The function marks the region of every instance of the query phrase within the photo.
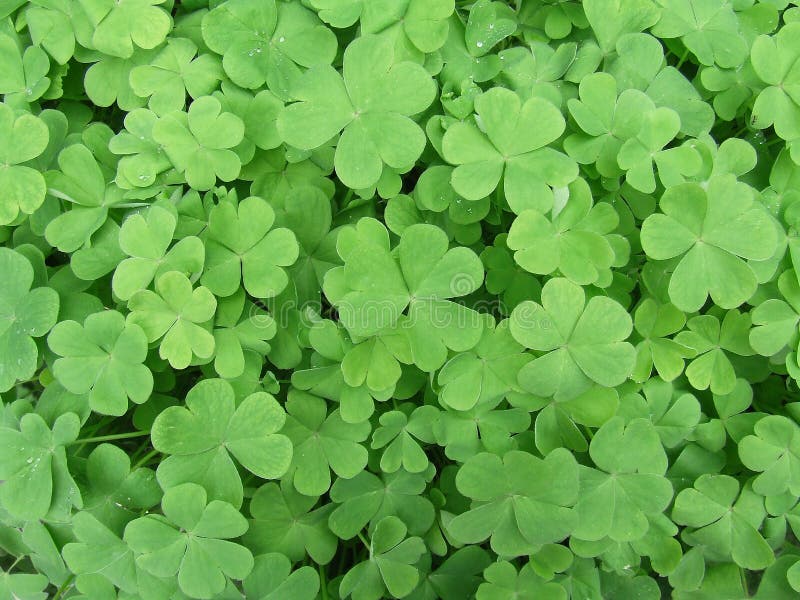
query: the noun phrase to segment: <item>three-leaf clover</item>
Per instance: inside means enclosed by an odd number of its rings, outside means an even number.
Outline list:
[[[9,390],[17,381],[30,379],[35,373],[39,354],[34,338],[43,336],[55,325],[58,316],[60,300],[56,291],[48,287],[39,287],[31,289],[34,279],[34,270],[30,262],[21,254],[9,248],[0,248],[0,271],[3,275],[3,284],[0,290],[0,393]]]
[[[280,600],[287,598],[294,600],[315,600],[320,588],[319,576],[312,566],[304,566],[292,571],[292,564],[285,555],[278,553],[268,553],[255,558],[253,569],[243,583],[243,587],[246,597],[255,600]]]
[[[278,130],[286,143],[307,150],[318,148],[341,132],[336,148],[334,161],[337,176],[347,186],[356,189],[367,188],[376,184],[384,171],[384,166],[404,172],[412,167],[424,149],[426,141],[422,129],[410,118],[426,109],[434,99],[436,87],[428,73],[419,65],[409,62],[394,62],[394,52],[388,39],[374,35],[364,35],[352,42],[344,52],[343,76],[330,66],[319,66],[309,69],[297,83],[293,94],[299,101],[288,105],[278,120]]]
[[[300,493],[311,496],[326,493],[331,485],[331,470],[339,477],[347,479],[354,477],[366,466],[368,455],[366,448],[361,444],[369,435],[371,427],[368,421],[357,423],[346,423],[337,409],[328,415],[325,400],[293,389],[286,403],[288,415],[283,433],[291,439],[294,449],[292,464],[294,486]]]
[[[202,241],[194,236],[187,236],[172,244],[178,221],[178,217],[165,207],[154,204],[144,214],[138,213],[129,216],[123,223],[119,233],[119,246],[130,257],[117,264],[112,280],[112,288],[116,296],[123,300],[129,300],[136,292],[146,289],[154,279],[169,271],[176,271],[190,276],[202,271],[204,262],[204,249]]]
[[[634,367],[635,351],[632,345],[625,341],[633,330],[630,316],[621,305],[608,297],[596,296],[587,301],[583,289],[566,279],[554,278],[546,283],[542,291],[542,304],[526,301],[515,308],[511,317],[511,332],[515,339],[526,347],[545,353],[523,367],[519,374],[519,381],[525,389],[540,396],[554,396],[556,400],[573,398],[590,387],[593,381],[608,387],[619,385],[627,379]]]
[[[142,290],[135,293],[127,303],[130,310],[128,321],[142,327],[150,343],[160,340],[159,355],[170,362],[174,368],[185,368],[192,362],[193,358],[208,359],[213,355],[215,345],[213,336],[205,326],[212,318],[217,306],[216,299],[208,289],[202,286],[195,288],[186,276],[176,271],[169,271],[158,278],[155,285],[156,291]]]
[[[654,368],[662,379],[669,381],[676,379],[683,371],[685,358],[690,358],[693,353],[691,349],[668,337],[682,330],[686,321],[686,315],[671,304],[660,304],[652,298],[645,298],[637,308],[634,314],[634,330],[642,339],[636,345],[636,364],[631,377],[634,381],[643,382],[648,380]]]
[[[788,23],[773,37],[765,35],[758,36],[753,42],[751,50],[751,60],[753,68],[760,79],[768,85],[760,92],[753,107],[752,118],[753,125],[758,128],[774,127],[776,133],[785,140],[792,140],[800,138],[800,104],[793,91],[798,82],[799,76],[795,67],[800,54],[797,39],[800,34],[800,23]]]
[[[48,346],[60,357],[53,363],[53,375],[70,392],[78,394],[89,393],[89,405],[95,412],[119,416],[127,411],[129,399],[140,405],[149,398],[153,387],[153,377],[149,368],[143,364],[147,356],[147,338],[142,328],[133,323],[126,323],[123,315],[116,311],[106,311],[89,315],[82,325],[70,320],[59,322],[48,335]]]
[[[224,112],[219,101],[212,96],[203,96],[192,102],[188,112],[173,111],[160,118],[153,127],[152,135],[156,142],[162,145],[167,156],[178,171],[184,175],[188,184],[194,188],[201,190],[211,189],[215,185],[217,178],[228,183],[237,178],[241,169],[241,160],[232,149],[241,142],[244,136],[244,125],[241,119],[232,113]]]
[[[533,97],[523,103],[518,94],[503,88],[493,88],[475,99],[476,120],[474,124],[466,121],[456,123],[448,128],[442,141],[444,157],[452,164],[457,165],[451,177],[453,188],[467,200],[478,200],[493,193],[502,178],[506,200],[516,213],[530,207],[546,213],[553,205],[553,195],[550,187],[564,187],[577,176],[577,166],[570,158],[548,145],[560,137],[565,128],[565,120],[559,109],[544,99]]]
[[[271,298],[282,292],[288,283],[288,277],[283,267],[291,266],[298,259],[299,249],[295,235],[288,229],[281,227],[273,228],[275,214],[268,202],[256,196],[247,197],[236,205],[229,197],[211,210],[208,223],[208,236],[205,243],[206,261],[201,283],[217,296],[228,296],[236,292],[241,284],[250,295],[257,298]]]
[[[90,40],[94,48],[105,54],[122,58],[130,58],[134,53],[136,48],[152,49],[161,44],[171,29],[172,24],[169,14],[159,6],[164,0],[120,0],[113,2],[102,0],[80,0],[94,30]]]
[[[763,418],[755,424],[753,434],[745,437],[738,443],[739,456],[743,464],[749,469],[760,473],[753,481],[753,489],[756,493],[766,496],[776,496],[788,491],[795,496],[800,489],[800,430],[794,422],[786,417],[778,415],[771,415]]]
[[[238,510],[228,503],[218,500],[208,501],[206,491],[198,484],[186,483],[167,489],[162,500],[163,515],[150,514],[130,522],[125,529],[124,540],[136,554],[137,565],[159,577],[177,577],[179,588],[190,597],[210,599],[224,590],[228,578],[242,580],[251,572],[254,562],[251,552],[230,539],[239,537],[247,531],[248,523]]]
[[[224,500],[238,507],[242,501],[243,493],[241,480],[231,455],[247,470],[262,478],[272,479],[281,477],[288,470],[292,456],[291,441],[284,435],[277,433],[283,426],[286,418],[284,410],[272,396],[265,392],[255,392],[236,405],[233,387],[227,381],[219,379],[206,379],[194,386],[186,396],[186,407],[178,406],[169,407],[160,413],[153,423],[151,437],[155,450],[171,455],[160,463],[157,474],[160,482],[167,487],[186,482],[202,484],[211,498]]]
[[[671,517],[676,523],[689,526],[682,535],[683,539],[691,545],[701,546],[706,557],[711,560],[732,560],[745,569],[762,570],[774,561],[773,551],[758,531],[765,516],[763,500],[746,487],[740,492],[739,482],[731,476],[718,474],[702,474],[694,483],[693,487],[681,491],[676,498]]]
[[[23,164],[41,155],[47,147],[49,139],[49,132],[46,125],[40,118],[28,113],[16,115],[14,109],[4,103],[0,105],[0,138],[5,140],[0,152],[0,226],[14,222],[20,213],[31,214],[45,201],[46,187],[44,178],[40,172]]]
[[[734,308],[747,301],[755,291],[758,282],[755,273],[745,260],[764,260],[772,256],[778,241],[774,226],[768,214],[757,202],[752,188],[740,182],[732,175],[714,176],[704,187],[693,182],[669,187],[658,202],[662,212],[651,215],[643,222],[641,233],[642,247],[650,258],[664,260],[681,257],[669,281],[669,296],[672,303],[681,310],[691,312],[700,309],[710,295],[716,304],[727,309]]]
[[[81,507],[82,501],[80,493],[68,467],[65,446],[77,439],[80,428],[80,419],[73,413],[65,413],[58,417],[51,429],[39,414],[30,413],[23,416],[19,423],[19,429],[4,426],[0,428],[0,476],[3,482],[0,492],[0,502],[7,512],[19,519],[28,520],[42,519],[51,512],[61,518],[68,516],[72,506]]]
[[[376,524],[370,539],[368,560],[359,563],[349,570],[340,583],[339,592],[343,598],[350,596],[359,600],[378,600],[384,597],[384,592],[388,592],[393,598],[403,598],[412,592],[419,582],[419,570],[414,566],[427,549],[422,539],[418,537],[406,538],[407,526],[395,516],[390,516],[383,519]]]
[[[457,490],[474,501],[471,509],[453,518],[447,525],[448,533],[462,543],[478,543],[490,537],[492,550],[503,556],[518,556],[532,553],[544,544],[561,541],[572,533],[578,521],[572,507],[578,499],[579,484],[578,465],[571,453],[564,449],[556,449],[543,459],[518,451],[510,451],[502,457],[487,453],[481,453],[469,459],[459,470],[456,480]]]
[[[232,81],[241,87],[253,89],[260,88],[265,82],[269,89],[285,101],[294,95],[296,84],[304,69],[331,64],[336,54],[337,41],[332,32],[310,11],[298,3],[277,2],[273,0],[228,0],[217,6],[203,17],[202,24],[203,39],[210,49],[223,56],[223,68]]]

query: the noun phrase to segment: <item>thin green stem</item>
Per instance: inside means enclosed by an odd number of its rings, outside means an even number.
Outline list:
[[[368,550],[370,550],[370,545],[366,540],[360,531],[357,535],[358,535],[358,537],[366,548]]]
[[[327,587],[327,583],[324,569],[322,565],[318,565],[318,569],[320,581],[321,600],[327,600],[329,599]]]
[[[75,576],[74,574],[70,574],[68,578],[64,582],[58,589],[56,593],[53,597],[53,600],[58,600],[63,597],[64,594],[71,586]]]
[[[684,63],[688,57],[689,53],[689,49],[686,49],[683,53],[676,67],[679,70]]]
[[[137,432],[133,432],[92,437],[78,439],[68,445],[95,443],[125,439],[128,439],[146,436],[150,434],[150,431],[139,431]]]
[[[147,464],[153,457],[160,453],[155,449],[146,454],[133,465],[132,470],[133,470]]]
[[[739,570],[742,587],[745,594],[745,595],[749,595],[746,573],[744,569],[740,567]]]

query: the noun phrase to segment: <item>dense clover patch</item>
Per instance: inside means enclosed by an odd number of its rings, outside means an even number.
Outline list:
[[[800,0],[0,0],[0,600],[382,600],[591,600],[796,599],[800,592]]]

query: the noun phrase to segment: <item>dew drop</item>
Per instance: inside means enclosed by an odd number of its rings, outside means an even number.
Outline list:
[[[30,88],[26,88],[25,93],[26,91],[26,95],[31,95],[32,93],[32,89]]]
[[[279,43],[281,43],[285,42],[285,37],[283,36],[282,35],[279,39]]]
[[[146,181],[148,178],[148,176],[144,175],[139,175],[138,178],[141,181]]]
[[[476,45],[478,48],[482,48],[483,46],[483,42],[480,41],[476,43]]]
[[[33,458],[28,458],[26,461],[27,464],[31,464],[33,462]]]
[[[494,24],[489,24],[489,29],[492,30],[494,29]]]

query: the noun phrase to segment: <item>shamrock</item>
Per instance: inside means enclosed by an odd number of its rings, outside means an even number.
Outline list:
[[[84,513],[89,513],[114,532],[121,534],[126,524],[135,517],[138,511],[151,508],[160,502],[162,493],[152,469],[141,467],[131,468],[131,459],[124,450],[111,444],[100,444],[93,449],[86,462],[85,484],[82,491]]]
[[[315,15],[300,4],[251,0],[228,0],[217,6],[202,18],[202,37],[210,49],[223,56],[223,68],[234,84],[251,89],[259,88],[266,82],[268,88],[280,98],[287,100],[294,95],[296,85],[304,69],[329,65],[336,55],[337,41],[332,32],[323,25]]]
[[[747,41],[739,34],[739,21],[732,5],[723,3],[706,3],[699,0],[657,0],[664,8],[658,21],[651,31],[655,36],[666,39],[680,38],[688,50],[692,52],[703,66],[717,64],[724,68],[738,67],[746,60],[748,51]]]
[[[184,108],[186,92],[194,99],[207,95],[214,91],[222,77],[222,71],[216,58],[208,54],[197,56],[198,48],[191,40],[182,38],[169,39],[167,45],[153,60],[150,64],[134,67],[130,73],[130,82],[134,92],[141,97],[149,98],[149,106],[158,116]]]
[[[102,53],[121,58],[128,58],[134,54],[135,47],[149,49],[159,46],[165,39],[171,28],[171,20],[169,14],[162,8],[158,6],[164,0],[119,0],[119,2],[111,3],[100,0],[80,0],[94,30],[91,40],[93,46]]]
[[[34,278],[34,270],[30,262],[22,255],[8,248],[0,248],[0,270],[3,274],[4,282],[0,294],[0,391],[4,392],[10,389],[16,381],[30,379],[36,370],[38,358],[38,351],[34,338],[44,336],[56,322],[59,309],[59,297],[55,290],[45,287],[31,288]]]
[[[434,570],[425,569],[426,554],[420,559],[421,572],[429,571],[422,579],[411,598],[441,598],[445,600],[453,600],[466,597],[473,597],[482,580],[481,573],[490,563],[488,555],[483,549],[475,546],[467,546],[457,550],[452,554]]]
[[[683,372],[685,358],[691,358],[693,351],[677,341],[666,337],[682,330],[686,321],[685,315],[671,304],[660,304],[652,298],[645,298],[637,308],[634,314],[634,331],[643,339],[636,344],[637,360],[631,378],[635,381],[644,382],[649,379],[654,367],[661,378],[671,382]]]
[[[790,23],[785,26],[773,37],[761,35],[754,40],[751,50],[751,62],[757,76],[768,86],[759,93],[753,106],[752,122],[755,127],[762,129],[773,125],[778,136],[786,140],[792,140],[800,137],[800,105],[791,91],[798,82],[798,76],[794,67],[800,54],[796,41],[800,28],[800,24]]]
[[[129,188],[145,188],[154,184],[159,175],[172,167],[171,163],[163,149],[153,138],[153,127],[158,120],[157,115],[148,109],[136,108],[127,114],[124,120],[125,128],[109,140],[108,145],[110,150],[121,157],[117,165],[116,181],[120,187]]]
[[[429,530],[434,521],[434,508],[429,499],[421,495],[426,486],[425,478],[420,474],[411,474],[401,469],[392,474],[383,474],[379,477],[367,471],[363,471],[351,479],[337,479],[330,491],[331,499],[338,505],[330,515],[328,522],[331,531],[344,540],[353,538],[369,523],[375,524],[387,516],[397,516],[403,521],[413,535],[422,535]]]
[[[2,450],[0,454],[0,477],[4,482],[0,490],[0,502],[7,512],[18,519],[41,519],[50,513],[65,519],[73,506],[81,508],[82,502],[81,496],[68,468],[65,446],[77,439],[80,428],[80,421],[74,413],[65,413],[58,417],[51,428],[36,413],[28,413],[20,419],[18,429],[7,426],[0,427],[0,439]]]
[[[514,12],[505,3],[488,0],[479,0],[471,6],[465,33],[465,39],[467,47],[471,54],[477,57],[483,56],[490,52],[492,48],[516,31],[517,25]]]
[[[109,210],[122,201],[122,191],[114,185],[107,185],[103,171],[89,148],[81,144],[76,144],[63,149],[58,156],[58,164],[61,169],[45,172],[48,194],[72,204],[72,208],[50,221],[45,230],[45,236],[50,243],[65,252],[73,252],[88,242],[90,237],[106,222]]]
[[[669,480],[663,476],[667,468],[667,458],[655,427],[649,420],[637,418],[625,423],[623,417],[614,417],[605,423],[595,434],[590,443],[589,452],[591,459],[600,470],[584,466],[580,468],[581,492],[576,507],[578,525],[574,532],[574,537],[585,540],[599,540],[607,536],[616,541],[631,541],[639,539],[645,534],[650,526],[648,517],[663,512],[672,500],[673,490]]]
[[[622,398],[620,408],[617,414],[629,419],[636,418],[645,418],[651,420],[665,448],[673,448],[685,442],[690,436],[701,419],[701,407],[696,398],[691,394],[675,390],[672,384],[657,378],[652,378],[645,383],[642,389],[643,394],[636,393],[627,395]]]
[[[740,459],[747,468],[760,473],[753,481],[753,489],[756,493],[766,496],[778,495],[788,491],[796,496],[800,486],[800,432],[794,422],[784,416],[770,415],[758,421],[755,425],[753,435],[748,435],[741,440],[738,447]]]
[[[291,389],[286,405],[288,416],[283,432],[291,439],[294,449],[292,464],[294,487],[301,493],[307,495],[321,495],[329,489],[331,484],[331,469],[337,476],[347,479],[354,477],[367,465],[367,451],[361,444],[368,436],[371,428],[368,422],[356,423],[347,423],[343,421],[337,409],[328,415],[325,401],[306,393]]]
[[[563,449],[556,449],[543,459],[518,451],[507,452],[502,458],[492,454],[480,453],[471,458],[459,469],[455,484],[460,492],[474,501],[471,510],[457,516],[449,522],[447,529],[454,538],[464,543],[478,543],[490,537],[491,548],[497,553],[506,556],[517,556],[531,553],[543,544],[560,541],[571,534],[577,523],[575,513],[571,508],[578,499],[578,466],[572,454]]]
[[[537,278],[520,268],[513,258],[513,254],[507,247],[507,234],[503,233],[495,237],[493,245],[485,248],[481,254],[481,258],[486,270],[485,287],[489,292],[500,296],[500,304],[499,308],[503,316],[507,316],[522,301],[529,299],[531,295],[536,296],[540,295],[541,286]]]
[[[280,553],[293,562],[302,561],[307,554],[318,564],[323,565],[330,562],[337,550],[337,539],[328,528],[326,522],[332,508],[330,504],[313,509],[318,503],[320,497],[303,495],[294,490],[289,479],[283,479],[280,486],[276,483],[267,483],[256,490],[250,502],[250,512],[253,518],[248,532],[242,540],[257,553]]]
[[[4,94],[4,103],[23,108],[41,98],[47,91],[51,84],[51,80],[47,77],[50,65],[47,55],[42,49],[36,46],[29,46],[21,53],[18,38],[3,31],[0,35],[0,63],[3,67],[0,77],[0,94]]]
[[[700,390],[709,389],[716,394],[726,394],[732,391],[736,382],[735,370],[726,353],[747,356],[754,354],[748,342],[748,333],[750,326],[750,316],[746,313],[742,314],[735,310],[726,313],[721,323],[714,315],[700,315],[689,320],[687,324],[688,330],[681,331],[674,339],[677,343],[692,350],[694,354],[692,362],[686,369],[686,376],[693,387]]]
[[[123,300],[129,300],[136,292],[146,289],[153,280],[170,271],[176,271],[188,276],[201,272],[204,264],[204,250],[201,240],[194,236],[188,236],[181,239],[170,248],[178,221],[177,216],[166,208],[154,203],[144,214],[136,213],[127,218],[123,223],[119,233],[120,248],[130,257],[120,262],[115,269],[112,281],[112,288],[116,296]]]
[[[149,64],[156,54],[157,50],[137,50],[129,58],[121,58],[104,54],[87,70],[84,82],[84,87],[87,95],[92,102],[99,106],[110,106],[115,103],[123,110],[130,111],[143,107],[147,100],[136,95],[130,83],[130,73],[135,67]]]
[[[158,415],[153,423],[151,433],[153,446],[160,452],[172,455],[160,464],[157,474],[160,482],[166,487],[187,482],[201,483],[211,498],[223,500],[237,507],[242,503],[242,483],[231,455],[247,470],[262,478],[271,479],[282,477],[289,467],[292,455],[291,444],[287,436],[276,433],[283,427],[286,417],[282,408],[272,396],[265,392],[254,392],[236,406],[233,386],[224,380],[211,379],[201,381],[190,390],[186,398],[186,407],[176,406],[167,408]]]
[[[489,566],[484,572],[485,582],[481,584],[477,591],[476,600],[504,600],[517,597],[521,600],[535,600],[539,598],[549,598],[556,599],[567,598],[567,593],[559,583],[553,582],[548,582],[538,575],[530,565],[524,566],[518,573],[516,569],[510,562],[500,561]]]
[[[710,560],[732,560],[742,567],[753,570],[762,570],[774,561],[774,553],[758,531],[765,516],[763,500],[746,487],[740,492],[740,485],[732,476],[715,474],[703,474],[694,482],[694,486],[680,492],[676,498],[672,513],[673,521],[691,528],[685,530],[682,536],[689,545],[703,546],[704,555]]]
[[[267,201],[255,196],[247,197],[237,204],[229,195],[227,200],[219,203],[210,212],[208,224],[208,238],[206,242],[206,262],[201,282],[213,293],[219,296],[229,296],[238,290],[241,282],[250,295],[257,298],[269,298],[278,294],[287,286],[288,278],[283,268],[292,265],[298,258],[299,248],[294,234],[286,228],[273,228],[275,213]]]
[[[567,103],[570,114],[579,127],[582,133],[573,133],[564,139],[564,147],[567,153],[580,164],[594,164],[598,172],[605,177],[617,177],[623,173],[617,162],[617,157],[624,143],[638,134],[642,127],[645,117],[655,109],[655,104],[647,95],[636,89],[624,89],[618,94],[618,87],[616,79],[607,73],[594,73],[583,78],[579,84],[579,98],[570,98]]]
[[[392,597],[399,598],[405,597],[413,591],[419,580],[419,571],[414,565],[426,550],[423,540],[418,537],[406,537],[407,529],[404,523],[396,517],[390,516],[378,521],[371,535],[368,560],[359,563],[349,570],[340,583],[339,592],[342,598],[351,596],[360,600],[378,600],[384,597],[384,592],[388,592]]]
[[[485,451],[501,454],[516,447],[512,434],[528,430],[531,421],[529,411],[519,408],[497,409],[502,399],[477,404],[471,410],[441,412],[438,422],[434,422],[434,432],[438,445],[444,446],[446,457],[463,462],[478,453]]]
[[[380,461],[381,470],[386,473],[392,473],[401,468],[410,473],[416,473],[424,471],[429,465],[428,458],[417,440],[424,443],[433,443],[432,424],[438,415],[438,411],[433,407],[427,407],[423,406],[416,409],[409,415],[399,410],[385,412],[379,419],[380,426],[374,430],[371,445],[372,449],[385,448]]]
[[[744,260],[764,260],[772,255],[778,242],[774,226],[765,212],[754,200],[753,189],[737,180],[733,175],[720,175],[712,178],[705,187],[695,183],[688,183],[669,187],[658,202],[662,212],[651,215],[643,222],[641,234],[642,247],[649,257],[659,260],[681,257],[669,281],[669,299],[680,310],[691,312],[700,309],[710,295],[714,302],[723,308],[734,308],[747,301],[754,294],[757,284],[755,272]],[[710,273],[725,273],[724,277]]]
[[[795,274],[791,269],[781,274],[778,280],[778,285],[782,298],[770,298],[761,303],[751,311],[751,318],[754,326],[749,335],[750,346],[759,354],[765,356],[773,356],[786,347],[795,347],[797,343],[798,323],[800,323],[800,287]]]
[[[246,295],[242,289],[233,295],[219,301],[213,334],[215,341],[215,353],[214,368],[222,378],[236,378],[244,372],[246,363],[245,352],[255,352],[266,355],[271,345],[266,341],[275,337],[276,327],[274,319],[263,309],[245,300]]]
[[[70,12],[71,6],[58,4],[40,6],[31,4],[25,11],[25,17],[32,40],[36,46],[45,50],[60,64],[66,64],[75,53],[75,35]]]
[[[72,525],[76,540],[65,545],[63,549],[64,559],[71,570],[79,575],[94,574],[100,575],[122,590],[132,593],[138,590],[137,569],[133,551],[116,534],[90,513],[82,511],[73,516]]]
[[[457,165],[451,177],[453,188],[467,200],[478,200],[492,193],[503,177],[503,187],[507,201],[513,210],[518,213],[527,208],[547,212],[553,206],[553,194],[549,186],[562,188],[577,177],[577,166],[570,158],[547,145],[559,138],[565,129],[564,118],[556,107],[541,98],[531,98],[523,104],[519,96],[512,91],[501,88],[493,88],[475,99],[476,125],[466,121],[456,123],[447,129],[442,141],[444,157],[452,164]]]
[[[585,0],[584,5],[587,20],[596,37],[602,52],[607,53],[615,50],[619,40],[627,34],[641,32],[654,25],[659,21],[660,12],[652,0]]]
[[[405,172],[411,168],[424,149],[425,137],[421,129],[410,117],[424,111],[434,99],[436,88],[431,78],[421,66],[408,62],[396,62],[388,39],[374,35],[365,35],[356,39],[344,52],[343,76],[330,66],[315,66],[298,80],[293,94],[299,101],[287,106],[278,119],[278,130],[286,143],[307,150],[318,148],[341,132],[335,155],[336,174],[345,185],[357,189],[371,187],[377,183],[385,166]]]
[[[621,238],[608,237],[619,223],[618,215],[610,203],[593,204],[590,188],[583,179],[576,179],[567,189],[556,194],[558,204],[553,207],[550,219],[536,209],[528,209],[521,212],[511,225],[507,242],[509,249],[515,250],[514,257],[516,262],[527,271],[537,274],[549,274],[557,270],[571,281],[580,285],[595,284],[603,286],[611,281],[610,267],[627,260],[627,243]],[[622,260],[615,254],[615,249],[620,251]]]
[[[14,222],[20,213],[30,214],[40,207],[45,198],[46,186],[43,176],[39,171],[22,164],[41,155],[48,145],[49,134],[46,124],[39,118],[27,112],[16,116],[14,109],[3,103],[0,107],[0,135],[6,142],[0,152],[0,208],[0,224],[5,225]]]
[[[153,139],[163,146],[165,152],[176,169],[184,175],[189,185],[200,190],[207,190],[213,187],[217,178],[226,182],[234,180],[239,174],[241,167],[240,158],[231,149],[241,142],[244,136],[244,125],[240,118],[230,112],[223,112],[220,102],[212,96],[203,96],[192,102],[187,113],[180,111],[174,111],[166,114],[155,123],[152,130]]]
[[[519,389],[516,380],[519,369],[530,360],[530,356],[522,352],[525,348],[512,337],[508,320],[501,321],[495,328],[493,319],[488,319],[482,338],[471,351],[456,354],[442,367],[437,376],[438,382],[442,387],[440,394],[440,402],[445,406],[458,410],[469,410],[479,403],[493,402],[511,391]]]
[[[143,330],[136,324],[126,323],[123,315],[116,311],[105,311],[89,315],[82,325],[74,321],[60,321],[48,335],[48,345],[59,357],[53,365],[54,375],[67,390],[77,394],[89,393],[89,405],[95,412],[120,416],[127,411],[129,399],[138,404],[145,403],[153,389],[153,375],[143,363],[147,355],[147,338]]]
[[[437,227],[425,224],[413,225],[405,230],[396,251],[396,257],[390,252],[388,233],[378,221],[365,218],[354,228],[338,236],[337,248],[346,266],[328,270],[323,288],[327,297],[338,308],[340,320],[353,336],[371,336],[398,325],[407,337],[415,364],[426,370],[433,370],[445,363],[447,349],[462,351],[469,349],[478,341],[483,324],[476,313],[448,299],[472,293],[483,280],[483,268],[475,253],[464,247],[450,249],[446,235]],[[352,385],[360,384],[355,380],[349,380],[344,362],[345,379]]]
[[[311,566],[304,566],[292,572],[291,563],[285,555],[278,553],[268,553],[255,558],[253,569],[244,581],[243,586],[246,597],[255,600],[279,600],[283,598],[290,598],[294,600],[315,600],[320,588],[319,576]]]
[[[155,285],[156,291],[141,290],[133,294],[128,303],[130,311],[127,321],[138,325],[143,329],[150,343],[160,340],[159,355],[176,368],[184,368],[192,362],[193,358],[208,359],[214,354],[214,337],[204,326],[213,316],[217,305],[215,298],[207,288],[201,286],[193,289],[192,284],[186,276],[176,271],[169,271],[158,278]]]
[[[248,530],[247,520],[231,505],[218,499],[208,502],[205,490],[200,485],[186,483],[167,489],[162,500],[163,516],[151,514],[137,519],[127,525],[123,539],[136,554],[137,565],[158,577],[177,577],[179,588],[190,597],[211,598],[223,591],[228,578],[240,580],[245,578],[253,568],[253,556],[247,548],[229,540],[240,536]]]
[[[28,600],[45,600],[47,597],[45,590],[49,583],[48,579],[43,575],[37,574],[15,573],[3,572],[0,576],[0,597],[11,599],[18,598]]]
[[[523,367],[519,374],[519,382],[526,388],[542,396],[554,396],[556,400],[572,398],[589,388],[593,381],[609,387],[621,384],[631,374],[635,359],[635,351],[632,345],[624,341],[630,335],[632,328],[631,318],[617,302],[603,296],[593,297],[587,303],[584,291],[578,286],[563,278],[553,278],[546,283],[542,291],[542,304],[528,301],[516,306],[511,317],[511,332],[516,340],[529,348],[546,353]]]

